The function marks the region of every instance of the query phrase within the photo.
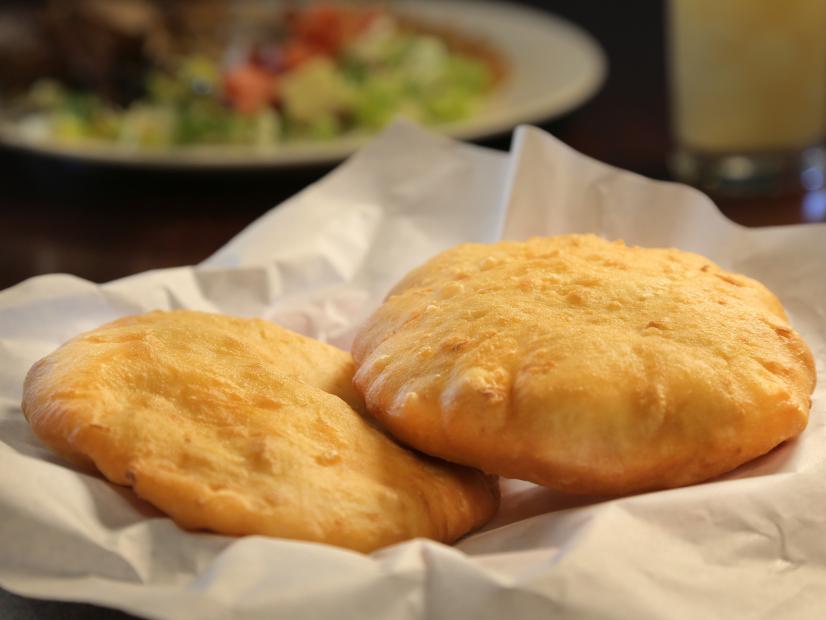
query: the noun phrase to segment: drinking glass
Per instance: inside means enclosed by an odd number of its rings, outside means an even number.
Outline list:
[[[670,161],[673,174],[679,179],[716,193],[751,194],[820,189],[823,185],[826,156],[822,143],[826,132],[826,0],[671,0],[668,13],[672,120],[675,148]]]

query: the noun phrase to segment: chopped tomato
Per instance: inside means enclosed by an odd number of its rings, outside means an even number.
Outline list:
[[[303,41],[310,47],[329,55],[335,55],[347,41],[351,40],[367,28],[381,13],[380,9],[357,7],[350,7],[332,4],[318,4],[296,12],[290,15],[290,32],[294,37]]]
[[[313,47],[301,40],[291,40],[284,43],[282,50],[283,71],[290,71],[307,61],[318,56],[324,55],[322,51]]]
[[[224,76],[224,88],[231,105],[242,114],[254,114],[278,100],[278,84],[277,77],[271,73],[254,65],[246,64],[235,67]]]

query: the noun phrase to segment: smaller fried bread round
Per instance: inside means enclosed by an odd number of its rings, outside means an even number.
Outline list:
[[[124,318],[77,337],[34,365],[24,383],[23,411],[37,436],[59,453],[75,461],[95,465],[110,481],[127,486],[188,529],[205,529],[229,535],[261,534],[321,542],[367,551],[421,535],[449,543],[488,520],[496,510],[498,498],[495,482],[477,471],[439,461],[401,447],[362,417],[363,402],[352,386],[353,365],[348,353],[264,321],[176,310]]]
[[[726,272],[704,257],[673,249],[645,249],[589,236],[572,235],[519,242],[462,245],[442,253],[405,277],[358,334],[352,349],[357,369],[354,381],[365,396],[368,410],[402,441],[428,453],[500,475],[529,480],[571,493],[618,494],[690,484],[722,474],[799,434],[806,425],[815,378],[812,354],[787,320],[779,300],[761,284],[745,276]]]

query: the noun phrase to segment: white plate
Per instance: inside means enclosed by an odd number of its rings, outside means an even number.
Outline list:
[[[539,122],[561,115],[581,104],[597,91],[605,76],[606,64],[602,51],[591,36],[568,22],[542,11],[525,6],[480,0],[442,1],[405,0],[396,3],[403,12],[440,24],[451,25],[470,35],[482,37],[502,52],[509,65],[509,73],[505,82],[483,111],[470,119],[448,125],[442,125],[438,129],[455,138],[473,140],[509,131],[518,124]],[[132,166],[189,168],[276,167],[332,162],[344,158],[368,140],[369,136],[348,137],[323,142],[305,143],[293,142],[263,149],[247,146],[209,146],[183,147],[155,151],[130,149],[105,143],[70,145],[35,139],[25,134],[13,123],[0,124],[0,142],[35,152],[84,160]]]

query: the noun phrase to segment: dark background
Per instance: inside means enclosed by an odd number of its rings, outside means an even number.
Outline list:
[[[196,263],[207,257],[257,217],[327,172],[331,167],[296,168],[288,170],[199,174],[162,171],[136,171],[36,157],[0,148],[0,290],[34,275],[59,271],[101,282],[149,269]],[[658,179],[669,178],[665,160],[670,148],[663,27],[664,3],[658,0],[628,0],[617,2],[602,0],[530,1],[580,25],[602,44],[609,62],[609,75],[601,91],[582,108],[541,126],[580,151],[602,161]],[[747,225],[767,225],[826,219],[824,213],[806,214],[802,195],[773,198],[717,201],[723,211],[734,220]],[[0,618],[121,618],[129,616],[84,605],[32,601],[0,591]],[[510,137],[506,136],[480,142],[496,148],[508,149]]]
[[[205,258],[261,214],[329,171],[329,166],[285,170],[210,174],[131,170],[69,162],[0,149],[0,290],[38,273],[66,272],[99,282],[150,269],[196,263]],[[663,29],[664,3],[658,0],[627,0],[619,3],[601,0],[535,1],[531,2],[563,16],[590,32],[603,45],[610,65],[608,77],[601,91],[581,108],[542,126],[580,151],[605,162],[656,178],[667,178],[666,157],[670,147]],[[750,226],[805,221],[799,195],[780,199],[720,202],[722,209],[733,219]],[[508,149],[509,136],[482,141],[487,146]]]

